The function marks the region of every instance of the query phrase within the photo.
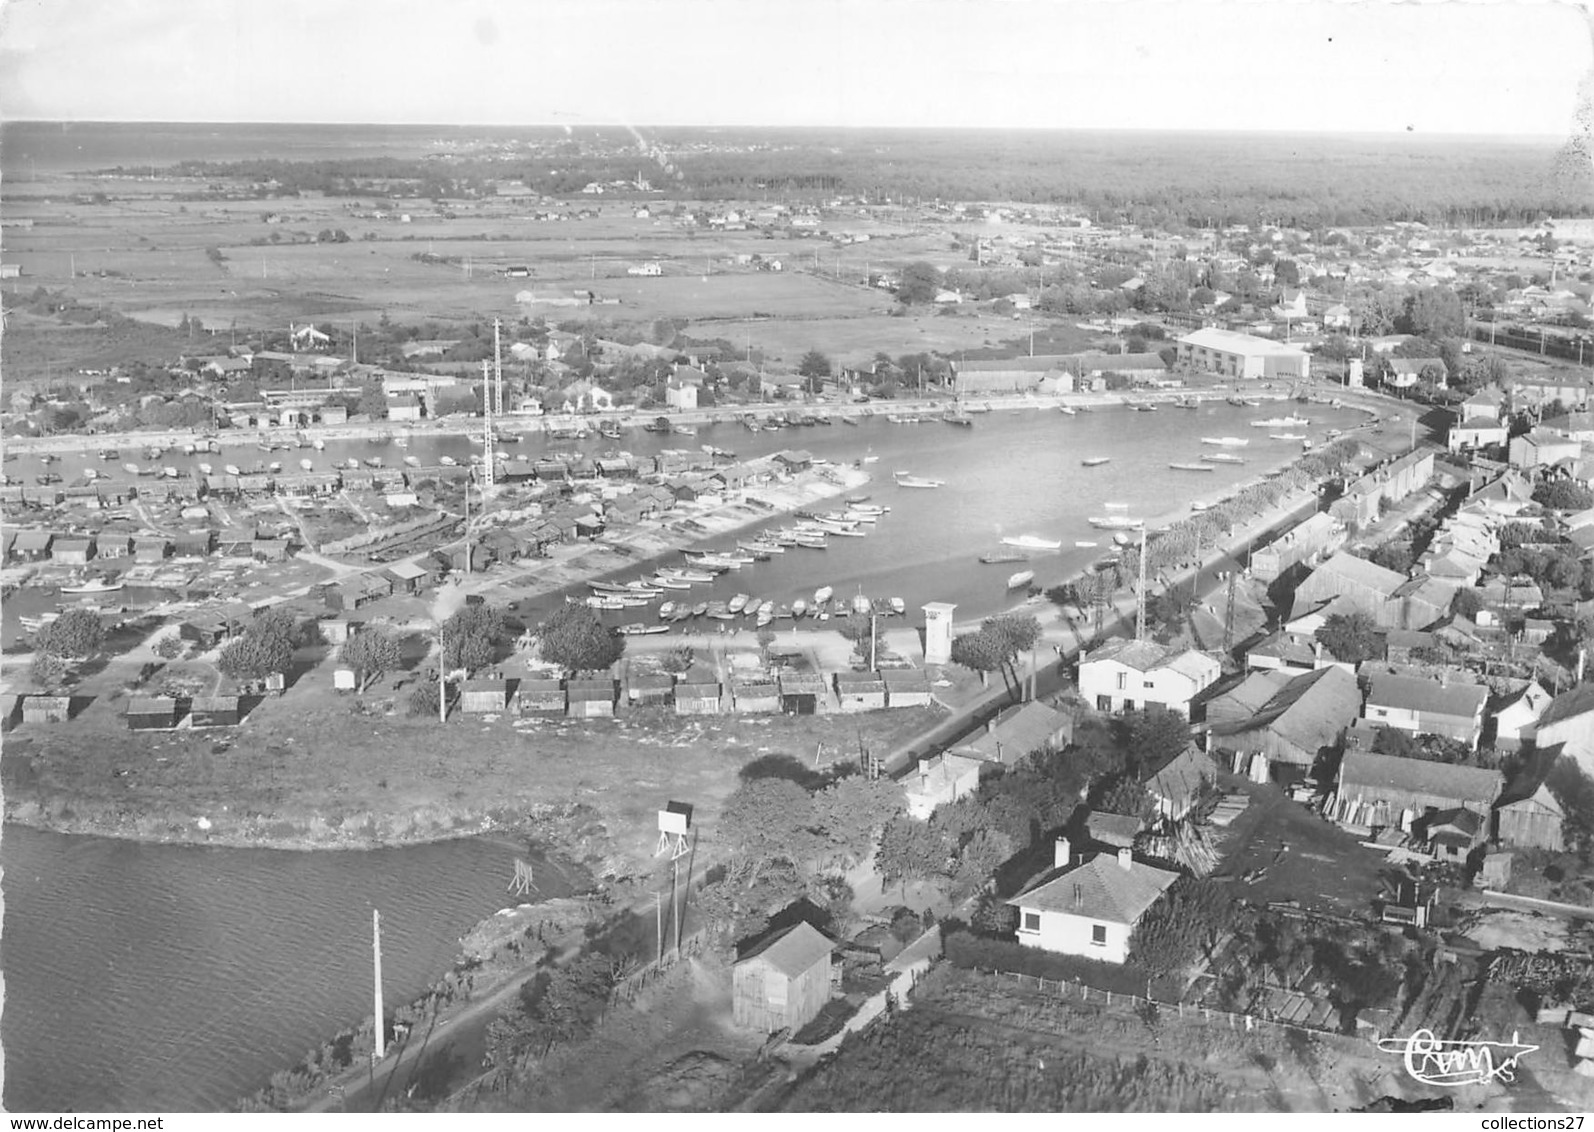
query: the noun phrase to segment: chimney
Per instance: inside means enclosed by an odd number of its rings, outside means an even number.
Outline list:
[[[1130,848],[1122,848],[1118,850],[1118,861],[1120,868],[1126,871],[1131,870],[1133,865],[1132,856],[1132,852]]]
[[[1068,866],[1071,862],[1071,845],[1068,837],[1058,837],[1054,845],[1054,868],[1062,868]]]
[[[1083,902],[1083,890],[1081,885],[1075,884],[1073,887],[1074,903],[1075,909],[1079,908]]]

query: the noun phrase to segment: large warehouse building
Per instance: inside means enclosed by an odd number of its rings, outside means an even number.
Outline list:
[[[1204,328],[1179,339],[1179,360],[1192,368],[1231,377],[1262,379],[1303,379],[1309,376],[1310,356],[1300,347],[1250,335],[1216,328]]]

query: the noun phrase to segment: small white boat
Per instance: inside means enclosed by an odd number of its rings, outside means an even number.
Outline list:
[[[317,450],[324,450],[325,446],[325,442],[319,438],[312,441],[312,447]]]
[[[307,458],[299,460],[299,465],[302,471],[309,472],[313,470],[313,461]]]
[[[1052,540],[1030,535],[1006,537],[1001,540],[1002,544],[1028,549],[1051,550],[1059,550],[1062,544],[1061,540]]]
[[[283,465],[279,462],[272,462],[268,465],[268,469],[271,473],[276,474],[281,472]]]
[[[451,467],[457,466],[457,461],[451,456],[444,455],[439,458],[439,462],[442,466]]]
[[[1301,441],[1306,439],[1305,434],[1293,433],[1274,433],[1269,435],[1269,439],[1285,441]]]
[[[404,464],[410,467],[420,467],[420,462],[418,458],[412,455],[406,455],[403,459]]]
[[[240,474],[238,466],[233,464],[228,464],[223,467],[226,474],[236,476]]]
[[[92,594],[118,591],[124,589],[124,584],[121,580],[113,581],[103,578],[91,578],[65,583],[60,586],[59,591],[64,594]]]
[[[1026,586],[1034,579],[1034,572],[1025,570],[1015,573],[1008,578],[1006,588],[1010,590]]]
[[[211,475],[213,472],[213,466],[208,463],[202,462],[197,465],[199,471],[204,475]]]
[[[1061,405],[1059,408],[1059,412],[1065,415],[1077,415],[1077,410],[1073,406],[1065,405]]]
[[[893,613],[900,616],[905,614],[906,608],[905,600],[900,597],[893,597],[889,599],[889,604]]]
[[[813,601],[815,606],[821,606],[829,602],[833,594],[833,589],[829,586],[824,586],[815,591]]]
[[[1111,457],[1091,457],[1081,461],[1082,465],[1086,467],[1095,467],[1100,466],[1110,461]]]
[[[1214,504],[1204,501],[1198,501],[1191,504],[1191,510],[1199,512],[1209,510]]]
[[[1098,543],[1094,541],[1084,540],[1076,540],[1073,545],[1077,548],[1081,548],[1092,549],[1098,547]]]
[[[1223,436],[1221,437],[1201,437],[1201,444],[1225,447],[1240,447],[1248,445],[1249,439],[1231,436]]]
[[[794,619],[799,619],[806,615],[808,607],[808,602],[800,597],[792,603],[791,610],[791,614]]]
[[[132,463],[125,463],[122,468],[130,474],[136,475],[139,474],[139,469],[137,465]]]
[[[868,597],[860,593],[853,598],[851,602],[851,612],[855,614],[864,615],[868,615],[872,610],[873,604]]]

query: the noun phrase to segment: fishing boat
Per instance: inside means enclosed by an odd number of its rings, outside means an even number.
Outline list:
[[[842,416],[840,419],[842,424],[854,427],[858,427],[858,422],[850,416]]]
[[[851,600],[850,607],[851,613],[859,615],[868,615],[872,610],[872,602],[867,596],[859,593]]]
[[[302,471],[309,472],[313,470],[313,463],[309,458],[299,460],[299,465]]]
[[[419,467],[420,463],[419,459],[412,455],[407,455],[403,458],[403,462],[406,466],[413,467]],[[308,464],[308,461],[304,461],[303,464]]]
[[[687,590],[691,588],[691,583],[672,576],[657,574],[646,580],[649,584],[658,588],[674,590]]]
[[[46,472],[37,475],[35,478],[37,483],[41,485],[48,485],[60,483],[62,478],[59,474],[55,473]]]
[[[1095,467],[1103,465],[1109,462],[1112,457],[1100,456],[1096,457],[1085,458],[1081,462],[1084,467]]]
[[[1221,437],[1201,437],[1201,444],[1223,447],[1240,447],[1248,445],[1249,439],[1230,436]]]
[[[768,625],[773,621],[775,614],[775,608],[773,602],[765,602],[758,612],[755,621],[757,627],[762,628]]]
[[[283,467],[281,462],[271,462],[268,466],[268,471],[273,474],[277,474],[281,472]],[[176,468],[164,469],[172,477],[176,476]]]
[[[1133,406],[1135,411],[1140,412],[1153,412],[1157,411],[1158,406],[1150,404],[1137,404]]]
[[[1066,405],[1062,405],[1058,407],[1058,411],[1063,414],[1072,416],[1077,414],[1077,409],[1072,406]]]
[[[1112,536],[1112,540],[1114,544],[1121,547],[1129,545],[1131,540],[1129,534],[1123,531],[1117,531]]]
[[[91,481],[96,479],[100,476],[100,472],[92,468],[84,470],[84,478]]]
[[[59,462],[61,458],[59,455],[51,453],[44,453],[39,458],[41,462],[47,465],[53,463]],[[155,450],[157,458],[159,454],[159,450]]]
[[[830,601],[833,595],[833,589],[829,586],[825,586],[816,590],[813,599],[814,606],[817,607],[823,606]]]
[[[1273,434],[1269,434],[1269,439],[1284,441],[1301,441],[1306,439],[1305,434],[1293,433],[1277,433]]]
[[[1218,463],[1231,464],[1242,464],[1245,462],[1243,458],[1231,454],[1221,453],[1216,453],[1212,454],[1203,454],[1200,459],[1205,462],[1214,464]]]
[[[1005,587],[1010,590],[1026,586],[1033,580],[1035,572],[1028,570],[1015,573],[1009,576]]]
[[[98,451],[98,458],[104,461],[114,461],[119,459],[119,451],[115,449],[102,449]]]
[[[707,616],[712,619],[721,620],[730,620],[734,617],[723,602],[713,602],[694,607],[693,616]],[[703,612],[698,612],[699,608]]]
[[[1210,472],[1216,470],[1211,464],[1205,463],[1173,462],[1168,465],[1169,469],[1184,471]]]
[[[1250,422],[1253,427],[1285,428],[1306,426],[1310,423],[1308,419],[1295,416],[1272,418]]]
[[[774,615],[775,619],[790,619],[792,616],[792,606],[782,603],[775,608]]]
[[[123,470],[133,475],[139,474],[139,469],[137,465],[132,463],[125,463],[123,466]]]
[[[1061,540],[1050,540],[1031,535],[1004,537],[1001,541],[1003,545],[1042,550],[1056,550],[1061,548],[1062,544]]]
[[[208,476],[213,473],[213,466],[208,463],[200,462],[197,467],[201,474]]]
[[[91,577],[67,582],[60,586],[59,592],[63,594],[93,594],[119,591],[124,588],[124,583],[120,580],[113,580],[103,577]]]
[[[241,474],[237,465],[231,464],[224,465],[224,472],[229,475],[236,476]]]
[[[888,600],[892,613],[899,616],[904,615],[906,610],[905,600],[900,597],[893,597]]]
[[[1142,525],[1142,521],[1121,515],[1108,515],[1110,516],[1091,517],[1087,520],[1093,527],[1112,530],[1137,528]]]
[[[974,423],[973,418],[965,414],[958,414],[948,413],[942,417],[944,422],[950,425],[966,428],[972,428]]]
[[[1191,504],[1192,511],[1202,512],[1210,509],[1214,504],[1204,501],[1196,501]]]
[[[324,450],[325,446],[324,440],[317,438],[312,443],[312,447],[317,450]]]
[[[798,598],[791,604],[791,616],[795,619],[800,619],[805,616],[808,610],[808,604],[806,600],[802,598]]]
[[[897,486],[905,488],[938,488],[944,485],[945,481],[916,476],[905,472],[896,472],[895,479]]]
[[[667,620],[671,618],[675,612],[677,607],[675,601],[665,601],[659,607],[657,614],[660,620]]]
[[[693,436],[697,435],[697,428],[683,425],[674,425],[672,431],[676,434],[689,436]]]
[[[373,456],[365,459],[366,466],[374,469],[383,467],[383,459],[378,456]]]
[[[867,454],[860,458],[860,464],[869,464],[878,462],[880,456],[872,454]]]
[[[455,458],[447,455],[439,456],[439,462],[441,466],[452,467],[457,466],[457,462]]]
[[[800,533],[795,536],[797,546],[812,549],[827,549],[827,542],[824,534],[812,534]]]
[[[710,608],[709,603],[705,602],[694,606],[692,612],[694,617],[700,617],[706,614]]]
[[[1098,543],[1094,541],[1084,540],[1076,540],[1073,545],[1077,548],[1092,549],[1098,547]]]

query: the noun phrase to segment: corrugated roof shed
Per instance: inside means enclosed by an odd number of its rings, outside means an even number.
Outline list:
[[[800,922],[760,943],[736,961],[738,965],[758,959],[789,977],[795,977],[810,969],[834,950],[835,943],[805,921]]]

